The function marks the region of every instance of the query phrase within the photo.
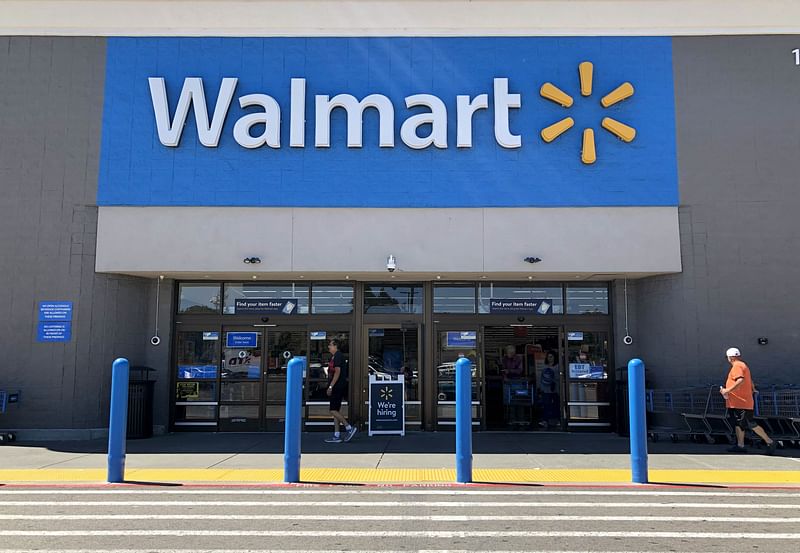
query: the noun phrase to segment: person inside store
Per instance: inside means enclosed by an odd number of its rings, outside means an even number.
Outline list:
[[[505,354],[501,360],[501,367],[504,380],[509,380],[522,378],[524,375],[523,361],[522,356],[516,353],[516,347],[510,344],[505,347]]]
[[[540,426],[547,428],[552,425],[557,425],[559,418],[559,396],[558,391],[559,373],[558,358],[554,351],[550,350],[545,353],[544,363],[540,374],[539,389],[541,396],[541,417]]]

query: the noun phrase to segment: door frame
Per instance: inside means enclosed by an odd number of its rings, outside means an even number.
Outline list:
[[[358,404],[358,409],[352,412],[358,412],[358,419],[366,425],[369,415],[369,395],[368,391],[369,365],[369,330],[374,329],[390,329],[417,328],[417,353],[418,383],[419,387],[418,394],[419,399],[406,404],[419,405],[420,413],[420,419],[411,421],[405,420],[406,427],[412,426],[415,430],[418,425],[420,429],[424,428],[427,410],[425,401],[427,384],[425,365],[425,354],[424,345],[425,339],[423,322],[417,318],[397,321],[397,315],[392,315],[394,320],[390,321],[382,317],[377,321],[363,322],[360,328],[359,368],[357,377],[358,381],[357,389],[361,399]],[[354,387],[353,381],[350,388]],[[355,381],[352,374],[351,379]]]
[[[613,347],[613,328],[609,320],[609,325],[594,323],[584,323],[578,321],[564,323],[561,330],[563,334],[561,348],[563,357],[561,361],[564,372],[563,384],[562,419],[562,426],[565,431],[590,432],[594,431],[609,432],[613,430],[615,426],[614,416],[615,404],[614,400],[615,370],[612,362],[615,358]],[[607,379],[594,381],[603,383],[607,386],[608,402],[599,402],[609,410],[608,424],[603,423],[591,424],[570,425],[569,410],[570,397],[569,392],[570,381],[576,379],[569,379],[569,346],[568,333],[573,331],[584,332],[605,332],[607,336]]]

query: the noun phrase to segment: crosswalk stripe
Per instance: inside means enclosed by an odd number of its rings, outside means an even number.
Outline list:
[[[209,536],[226,537],[296,537],[317,538],[321,537],[380,538],[394,537],[399,538],[586,538],[649,538],[700,539],[779,540],[800,540],[800,533],[713,532],[608,531],[408,531],[377,530],[373,531],[344,531],[315,530],[309,531],[287,530],[158,530],[57,530],[53,531],[39,530],[0,530],[0,537],[127,537],[138,536],[205,537]]]
[[[476,553],[475,550],[453,549],[416,549],[412,551],[406,550],[356,550],[352,549],[342,550],[315,550],[303,549],[284,550],[272,549],[266,550],[240,549],[160,549],[147,548],[147,549],[102,550],[98,549],[46,549],[26,550],[14,549],[0,549],[0,553]],[[674,553],[672,552],[650,550],[646,551],[635,551],[567,550],[537,550],[537,553]],[[520,550],[492,550],[484,553],[520,553]]]
[[[351,522],[360,521],[429,521],[452,522],[509,521],[629,521],[652,522],[698,522],[775,524],[800,523],[800,517],[744,517],[680,516],[582,515],[367,515],[348,515],[347,520]],[[0,520],[62,520],[66,521],[97,520],[240,520],[331,521],[330,515],[303,515],[299,514],[287,515],[278,514],[260,515],[237,514],[233,515],[204,515],[188,513],[184,514],[165,514],[161,515],[147,514],[106,515],[102,514],[70,515],[8,515],[0,514]]]
[[[154,506],[175,507],[192,506],[235,507],[385,507],[445,507],[468,508],[505,507],[559,507],[662,508],[746,509],[750,510],[769,509],[799,509],[797,504],[739,503],[728,503],[632,502],[558,502],[546,501],[536,502],[458,501],[206,501],[202,500],[194,501],[62,501],[41,500],[43,501],[4,501],[2,505],[13,506],[35,506],[39,507],[60,506]]]

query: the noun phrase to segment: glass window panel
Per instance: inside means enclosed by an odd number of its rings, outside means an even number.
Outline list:
[[[419,286],[398,286],[376,285],[367,285],[365,289],[364,308],[366,314],[402,313],[409,314],[423,313],[423,288]]]
[[[200,402],[216,401],[216,382],[202,381],[180,381],[176,383],[176,393],[175,397],[176,401],[185,402],[191,402],[195,401]]]
[[[259,401],[260,397],[260,382],[223,382],[221,388],[221,401]]]
[[[433,307],[434,313],[475,313],[476,304],[475,293],[475,287],[470,285],[462,286],[435,286],[434,289]]]
[[[220,408],[220,419],[238,418],[257,419],[259,414],[259,405],[222,405]]]
[[[480,367],[480,360],[477,347],[477,331],[473,330],[441,331],[438,336],[437,393],[437,401],[455,401],[455,364],[460,358],[467,357],[472,363],[472,401],[479,401],[479,383],[481,376]]]
[[[221,374],[222,378],[239,379],[259,380],[261,376],[262,359],[261,352],[261,333],[256,331],[256,347],[245,347],[225,348],[223,351],[223,366]],[[227,340],[228,331],[223,334],[223,339]]]
[[[193,284],[181,283],[179,286],[179,294],[178,313],[196,314],[220,313],[220,284]]]
[[[490,299],[499,299],[536,300],[547,300],[551,303],[550,313],[555,314],[564,314],[564,306],[561,286],[515,286],[497,285],[490,283],[488,284],[479,284],[479,313],[490,313]]]
[[[216,420],[217,410],[217,406],[189,405],[175,405],[175,416],[177,422],[187,421],[210,420]]]
[[[566,293],[567,297],[567,314],[608,314],[608,285],[588,287],[582,286],[567,285]]]
[[[353,313],[354,290],[352,285],[312,285],[312,312],[315,314],[332,314]]]
[[[593,406],[569,405],[569,416],[570,422],[576,423],[585,422],[604,422],[610,420],[613,415],[609,406]]]
[[[216,379],[219,363],[219,332],[187,331],[179,331],[177,345],[177,379]]]
[[[349,362],[349,332],[344,330],[337,330],[315,329],[312,333],[310,344],[306,385],[308,392],[307,401],[328,401],[327,391],[328,365],[331,356],[328,350],[328,344],[330,340],[336,338],[339,342],[339,350]]]
[[[306,284],[301,285],[293,283],[265,283],[229,283],[225,285],[223,314],[235,314],[235,299],[260,299],[279,300],[298,299],[297,314],[309,314],[309,307],[310,287]]]
[[[568,331],[568,378],[587,381],[608,379],[608,340],[606,332],[592,332]],[[601,389],[605,390],[606,386],[600,386],[586,382],[580,384],[580,389],[590,390],[594,393]]]
[[[404,378],[405,400],[410,401],[417,401],[421,399],[419,366],[418,327],[411,328],[392,328],[370,329],[368,340],[368,373],[390,378],[396,377],[402,374]],[[368,387],[368,375],[365,373],[363,385]]]

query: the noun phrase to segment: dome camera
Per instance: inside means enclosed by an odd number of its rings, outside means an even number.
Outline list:
[[[396,260],[395,256],[391,255],[389,255],[387,259],[386,265],[387,271],[392,272],[396,271]]]
[[[633,343],[633,339],[632,336],[628,335],[627,335],[623,337],[623,343],[626,345],[630,345]]]
[[[153,346],[157,346],[159,345],[161,341],[160,337],[156,336],[152,336],[154,337],[151,337],[150,342]]]

